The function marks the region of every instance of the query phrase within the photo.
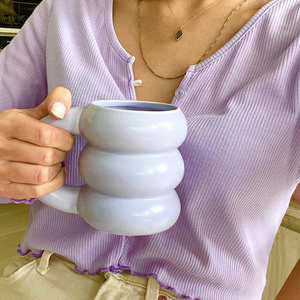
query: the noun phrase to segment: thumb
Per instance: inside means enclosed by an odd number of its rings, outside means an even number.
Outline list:
[[[67,89],[63,87],[56,87],[50,92],[45,100],[38,106],[34,108],[30,109],[23,109],[22,111],[28,115],[34,118],[39,120],[50,114],[53,118],[58,119],[62,119],[66,114],[69,110],[71,106],[71,101],[72,99],[71,92]]]

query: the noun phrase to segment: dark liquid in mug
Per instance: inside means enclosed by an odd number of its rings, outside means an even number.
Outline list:
[[[109,108],[120,109],[124,110],[141,111],[165,111],[163,110],[150,108],[144,107],[127,106],[106,106]]]

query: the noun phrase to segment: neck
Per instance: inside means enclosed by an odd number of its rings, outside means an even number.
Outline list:
[[[179,13],[183,11],[188,12],[192,14],[194,13],[194,14],[211,5],[217,1],[218,0],[192,0],[188,1],[184,0],[165,0],[161,1],[163,2],[167,1],[172,8],[175,14],[177,12]],[[221,0],[217,5],[222,2],[224,2],[227,0]],[[231,0],[228,2],[236,2],[236,0]]]
[[[181,25],[203,10],[207,9],[208,12],[213,10],[214,11],[218,9],[222,9],[223,6],[224,8],[224,3],[226,6],[226,0],[192,0],[188,1],[184,0],[162,0],[160,4],[166,8],[164,9],[170,9],[167,4],[170,6],[172,11]],[[242,0],[230,0],[229,2],[235,2],[240,1]],[[167,5],[162,5],[164,4],[163,1]],[[232,3],[231,4],[232,7]]]

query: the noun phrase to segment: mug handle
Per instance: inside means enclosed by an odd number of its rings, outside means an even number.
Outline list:
[[[61,188],[49,194],[39,197],[39,200],[45,204],[51,207],[65,212],[78,214],[76,207],[79,193],[81,187],[75,187],[64,184]],[[74,135],[80,135],[79,123],[81,115],[85,107],[81,106],[82,107],[74,107],[69,110],[65,117],[61,120],[57,120],[53,118],[49,115],[40,120],[49,124],[68,131]]]

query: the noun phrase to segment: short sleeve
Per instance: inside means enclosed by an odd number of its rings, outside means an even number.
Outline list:
[[[15,108],[29,108],[37,106],[47,96],[46,56],[46,45],[48,26],[52,10],[52,0],[44,0],[38,5],[19,32],[12,40],[10,44],[1,52],[0,57],[0,111]]]

